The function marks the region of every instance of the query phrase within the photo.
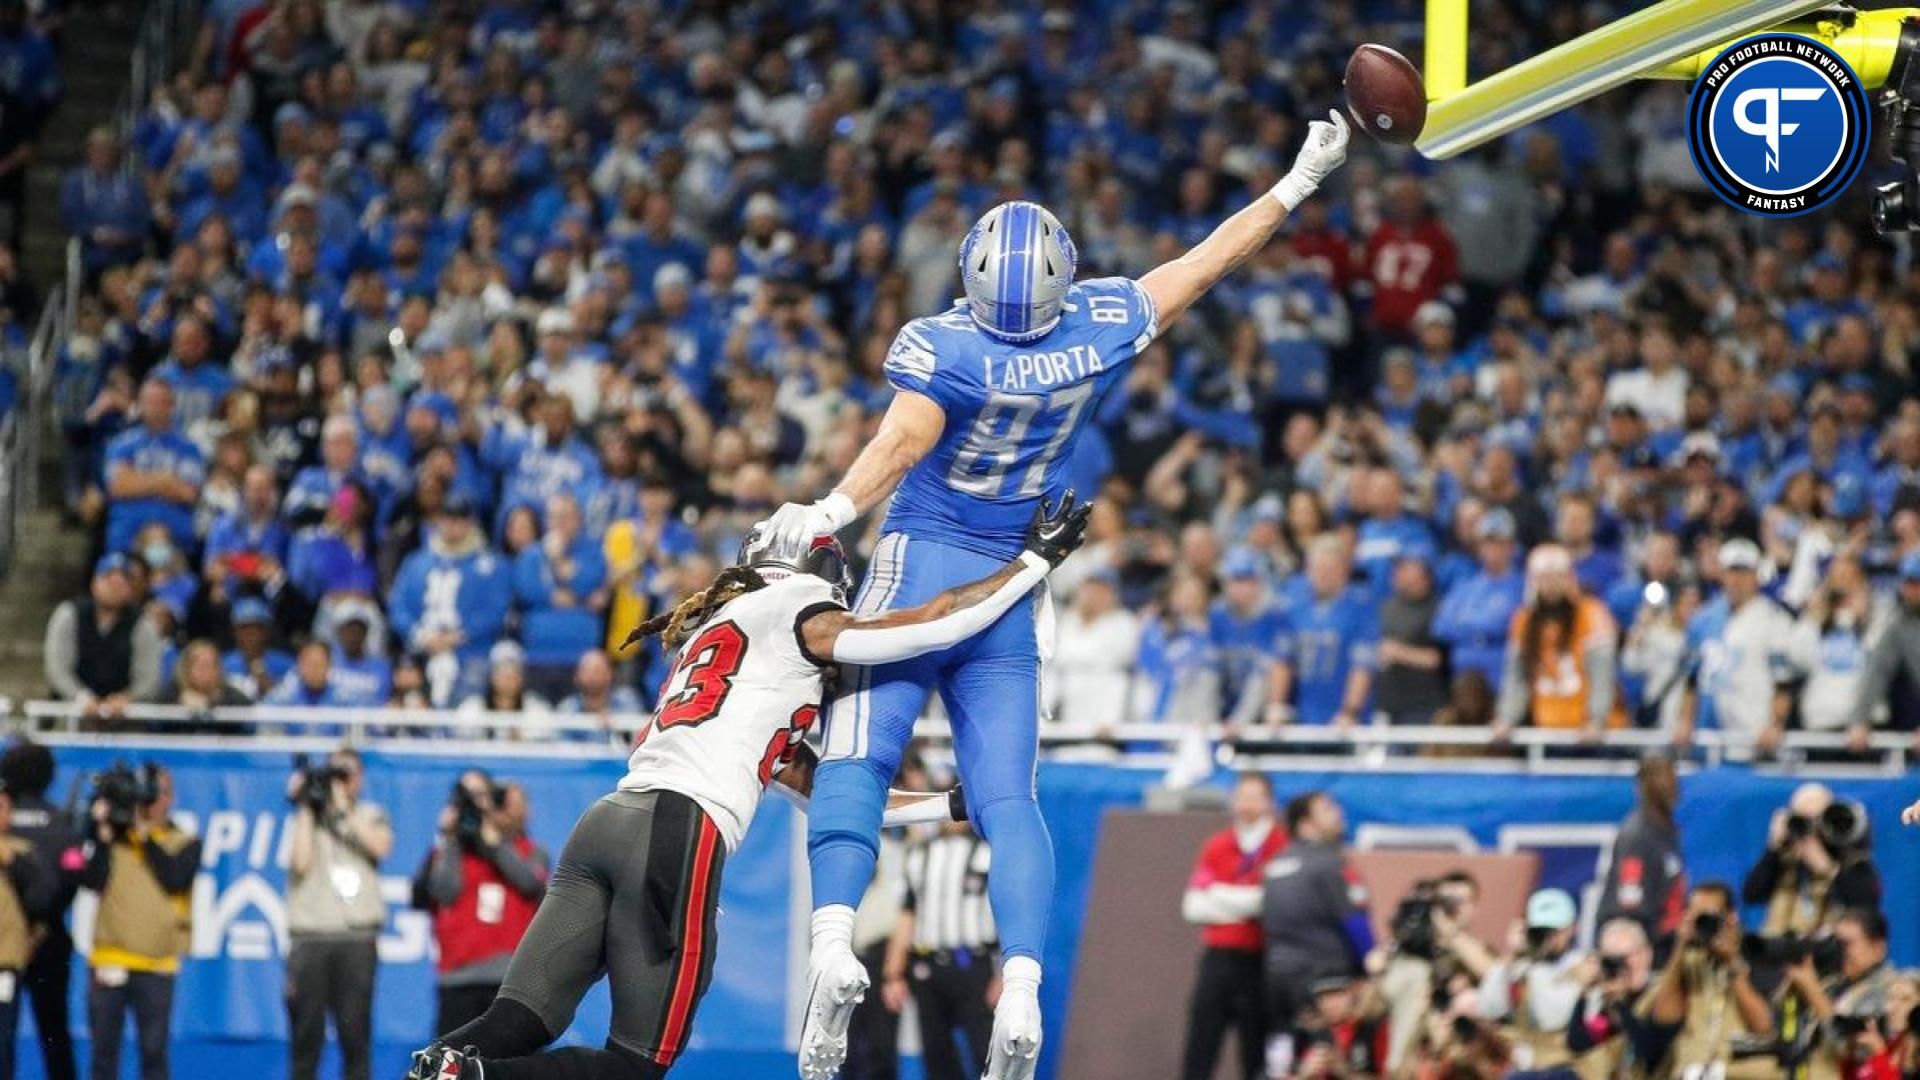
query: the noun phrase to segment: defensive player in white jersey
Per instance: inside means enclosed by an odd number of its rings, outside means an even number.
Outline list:
[[[711,977],[722,865],[742,838],[770,782],[803,799],[811,792],[815,756],[804,741],[835,665],[893,662],[960,643],[1024,600],[1083,538],[1089,509],[1067,493],[1057,508],[1042,503],[1031,520],[1022,552],[991,575],[946,591],[917,607],[863,616],[848,612],[846,554],[831,536],[782,545],[755,529],[742,546],[739,564],[722,572],[711,587],[635,629],[628,645],[658,632],[679,658],[617,790],[588,808],[569,837],[538,912],[510,965],[498,996],[483,1016],[416,1053],[410,1080],[648,1080],[666,1075],[687,1044],[695,1009]],[[540,1052],[568,1027],[581,997],[604,970],[611,981],[613,1013],[605,1049],[572,1048]],[[895,793],[890,800],[889,821],[965,820],[962,800],[949,794]]]
[[[789,542],[830,534],[891,499],[858,611],[907,607],[993,568],[1015,552],[1032,505],[1065,489],[1078,440],[1139,354],[1216,283],[1267,244],[1282,221],[1344,160],[1348,129],[1337,113],[1310,124],[1292,171],[1188,252],[1138,277],[1076,280],[1077,254],[1067,230],[1051,212],[1029,201],[1006,202],[984,214],[960,244],[959,275],[965,297],[943,314],[913,320],[900,330],[883,365],[896,394],[877,430],[832,492],[813,504],[785,504],[768,521],[773,534]],[[1052,845],[1034,793],[1038,738],[1039,624],[1034,607],[1020,607],[961,647],[859,671],[823,719],[823,759],[809,820],[813,947],[799,1064],[802,1080],[828,1080],[843,1061],[847,1023],[869,980],[850,947],[854,912],[873,875],[887,787],[930,692],[937,688],[951,718],[956,761],[972,821],[994,849],[987,891],[1005,960],[986,1073],[988,1080],[1027,1080],[1036,1070],[1042,1031],[1038,994],[1054,889]]]

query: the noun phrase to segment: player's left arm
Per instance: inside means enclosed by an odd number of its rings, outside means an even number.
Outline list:
[[[890,827],[922,823],[938,823],[969,820],[962,788],[957,786],[945,792],[925,792],[890,789],[883,817],[883,826]],[[818,752],[809,744],[799,743],[791,761],[773,775],[773,783],[804,809],[810,799],[819,762]]]
[[[1206,238],[1183,255],[1148,272],[1138,282],[1154,305],[1159,327],[1165,328],[1229,273],[1266,245],[1279,226],[1345,159],[1349,131],[1345,120],[1336,109],[1328,120],[1312,122],[1292,170],[1264,196],[1226,220]]]
[[[767,530],[776,543],[797,547],[818,536],[834,534],[892,494],[909,469],[931,451],[945,430],[945,412],[931,396],[899,387],[873,439],[862,449],[839,484],[827,495],[811,504],[786,503],[768,519]]]
[[[1042,581],[1083,540],[1092,502],[1076,505],[1070,490],[1056,508],[1041,500],[1027,534],[1025,551],[991,576],[943,592],[923,604],[910,608],[870,614],[855,614],[838,607],[822,607],[803,619],[796,630],[809,658],[819,661],[869,665],[894,662],[951,646],[983,630]]]

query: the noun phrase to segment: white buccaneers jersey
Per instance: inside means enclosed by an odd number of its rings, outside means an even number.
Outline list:
[[[817,716],[823,692],[823,668],[803,652],[798,625],[821,611],[844,609],[826,580],[807,574],[795,574],[733,599],[712,615],[682,647],[649,725],[640,733],[621,790],[673,790],[696,801],[720,830],[729,852],[736,849],[774,772],[791,759]]]

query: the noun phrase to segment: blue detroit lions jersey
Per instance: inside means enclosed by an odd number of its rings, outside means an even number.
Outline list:
[[[1290,599],[1276,647],[1277,657],[1293,666],[1296,720],[1302,724],[1329,725],[1344,702],[1349,675],[1356,670],[1374,671],[1380,633],[1375,602],[1362,585],[1349,585],[1336,596],[1324,602],[1315,597],[1304,575],[1289,582]]]
[[[1068,486],[1075,447],[1105,394],[1122,380],[1128,363],[1151,343],[1158,331],[1156,312],[1144,289],[1128,278],[1105,278],[1076,283],[1070,290],[1058,325],[1040,340],[1019,344],[1002,341],[980,331],[961,302],[941,315],[913,320],[900,330],[885,360],[885,372],[894,387],[931,397],[945,412],[945,429],[937,445],[909,471],[895,494],[885,529],[1002,558],[1018,553],[1037,497],[1058,498]]]

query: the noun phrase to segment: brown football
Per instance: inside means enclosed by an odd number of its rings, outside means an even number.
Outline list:
[[[1400,53],[1385,46],[1369,43],[1355,49],[1346,69],[1344,83],[1349,117],[1364,131],[1383,142],[1400,145],[1411,144],[1419,135],[1426,119],[1427,103],[1423,80],[1414,65]]]

